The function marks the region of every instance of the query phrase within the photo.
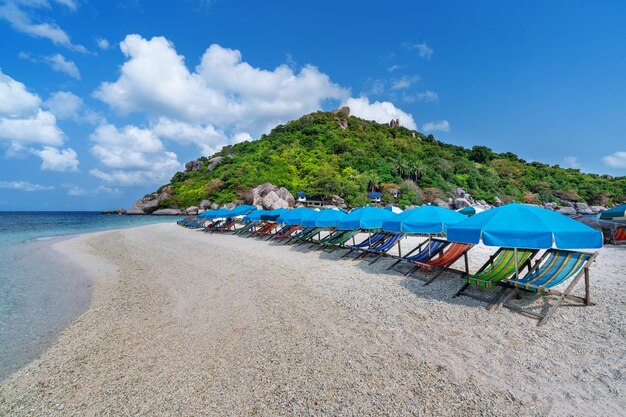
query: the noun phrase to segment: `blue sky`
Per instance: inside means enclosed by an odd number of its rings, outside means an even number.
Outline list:
[[[259,137],[273,126],[320,109],[328,110],[347,103],[355,115],[384,122],[398,117],[405,126],[436,135],[438,139],[463,146],[486,145],[499,152],[511,151],[523,158],[599,173],[626,176],[626,3],[621,1],[480,1],[319,2],[194,0],[168,1],[0,0],[0,210],[95,210],[130,206],[133,201],[164,183],[188,161],[215,151],[225,144]]]

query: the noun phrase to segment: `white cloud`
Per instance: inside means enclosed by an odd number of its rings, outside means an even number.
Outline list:
[[[425,102],[437,102],[439,101],[439,97],[437,93],[432,91],[425,91],[416,94],[413,96],[409,96],[405,97],[405,100],[410,102],[414,101]]]
[[[92,154],[106,167],[113,170],[106,172],[98,169],[90,170],[91,174],[109,183],[123,186],[161,183],[168,180],[181,166],[175,153],[166,151],[162,143],[154,132],[134,126],[126,126],[120,129],[110,124],[100,125],[89,138],[94,144],[91,148]]]
[[[392,81],[391,89],[393,90],[397,90],[406,89],[410,87],[416,82],[420,80],[422,78],[418,75],[413,75],[415,76],[403,76],[402,78],[398,79]]]
[[[413,46],[413,48],[417,49],[419,56],[427,60],[429,60],[432,56],[434,52],[434,50],[427,45],[426,42],[422,42]]]
[[[449,122],[446,120],[440,120],[442,121],[430,122],[424,123],[422,126],[423,131],[428,132],[438,131],[445,132],[449,132],[450,130]]]
[[[61,186],[66,189],[69,196],[83,196],[92,197],[105,195],[110,196],[118,196],[122,194],[121,190],[118,188],[101,185],[101,186],[94,188],[86,189],[83,187],[73,184],[69,183],[65,183]]]
[[[104,38],[100,38],[96,41],[98,47],[103,50],[107,50],[110,48],[110,44],[108,40]]]
[[[20,4],[32,8],[50,8],[50,4],[46,1],[6,1],[0,8],[0,19],[6,20],[16,30],[34,37],[38,37],[47,39],[51,41],[56,45],[63,46],[83,53],[88,51],[84,46],[73,44],[66,32],[54,23],[35,23],[26,11],[18,6]],[[57,2],[64,4],[74,11],[76,3],[70,0],[57,0]]]
[[[24,52],[20,52],[18,56],[22,59],[28,60],[34,63],[43,63],[49,66],[52,70],[66,74],[76,79],[80,79],[80,73],[76,65],[73,61],[67,59],[60,54],[56,54],[47,56],[34,55]]]
[[[18,117],[22,115],[33,113],[39,108],[41,101],[37,95],[28,92],[24,84],[6,75],[0,69],[0,118],[4,116],[9,117]]]
[[[41,150],[32,149],[31,152],[42,159],[41,170],[48,170],[64,172],[71,171],[73,172],[78,171],[78,167],[79,163],[76,152],[70,148],[60,150],[56,148],[48,146],[44,146]]]
[[[388,73],[389,72],[393,72],[404,67],[404,65],[402,65],[394,64],[387,68]]]
[[[616,151],[616,152],[603,158],[603,162],[607,165],[613,168],[621,168],[626,169],[626,151]]]
[[[319,109],[326,100],[342,100],[348,96],[348,91],[331,82],[328,76],[309,64],[296,73],[285,64],[270,71],[256,68],[243,61],[239,51],[212,45],[206,50],[199,65],[191,72],[187,69],[183,57],[177,54],[172,44],[163,37],[157,37],[147,40],[138,35],[128,35],[120,45],[122,51],[128,58],[121,68],[121,75],[117,81],[100,85],[94,95],[122,114],[133,112],[144,112],[154,119],[162,116],[195,124],[211,124],[218,129],[229,129],[257,135],[265,132],[275,125]]]
[[[10,118],[0,117],[0,140],[4,139],[25,144],[39,144],[55,146],[61,145],[64,140],[64,133],[56,126],[56,118],[52,113],[38,109],[35,115],[23,118]]]
[[[381,102],[377,101],[370,103],[368,97],[361,97],[359,98],[351,98],[345,101],[342,105],[349,106],[353,115],[369,120],[373,120],[380,123],[387,123],[394,119],[399,119],[401,125],[413,130],[417,128],[415,122],[411,115],[397,108],[390,102]]]
[[[46,186],[23,181],[0,181],[0,189],[9,189],[25,191],[30,192],[46,190],[51,190],[55,188],[51,186]]]
[[[580,163],[579,165],[578,157],[574,156],[565,156],[564,159],[565,165],[570,168],[580,168]]]
[[[225,145],[234,141],[229,141],[227,136],[222,130],[217,130],[211,125],[205,125],[191,124],[179,121],[175,121],[165,117],[161,117],[152,129],[157,136],[175,141],[182,144],[195,144],[199,146],[203,155],[207,156],[216,152]]]
[[[49,109],[57,118],[63,120],[68,119],[79,120],[80,112],[83,107],[83,100],[71,92],[59,91],[52,94],[44,103],[45,107]]]

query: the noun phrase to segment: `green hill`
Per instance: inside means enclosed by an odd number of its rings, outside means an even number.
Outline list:
[[[241,199],[249,189],[265,182],[284,187],[292,192],[303,191],[309,195],[340,195],[350,207],[367,203],[366,192],[376,189],[383,191],[383,200],[403,206],[455,195],[457,186],[463,188],[477,200],[483,199],[492,204],[498,198],[505,202],[514,200],[531,203],[558,202],[562,200],[583,202],[592,205],[607,205],[623,201],[626,197],[626,177],[613,178],[605,175],[585,174],[576,169],[568,169],[536,162],[526,162],[510,152],[498,154],[483,146],[476,146],[470,149],[440,142],[433,137],[401,127],[382,124],[339,113],[317,112],[276,127],[258,140],[227,146],[210,158],[199,158],[195,171],[175,174],[170,183],[171,196],[158,202],[160,207],[185,207],[196,205],[204,198],[222,204]],[[221,162],[209,171],[209,159],[222,156]],[[392,197],[392,189],[400,190],[397,198]]]

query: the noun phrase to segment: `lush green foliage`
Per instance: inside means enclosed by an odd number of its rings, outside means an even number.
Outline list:
[[[277,127],[257,141],[247,142],[225,147],[215,155],[225,158],[211,173],[207,171],[208,158],[200,158],[206,164],[201,170],[189,173],[178,173],[171,179],[172,197],[161,204],[183,207],[197,204],[203,198],[222,204],[242,198],[247,190],[265,182],[288,188],[292,193],[303,191],[309,195],[340,195],[351,206],[366,204],[367,191],[378,189],[383,191],[384,200],[404,206],[454,194],[456,187],[462,187],[475,198],[493,202],[496,196],[505,201],[545,202],[567,199],[596,204],[609,204],[626,199],[626,177],[612,178],[535,162],[527,163],[511,153],[498,154],[483,146],[476,146],[470,150],[457,146],[442,143],[429,136],[400,127],[395,128],[350,116],[347,129],[341,129],[337,120],[338,116],[324,112],[317,112]],[[391,195],[394,188],[401,191],[396,199]]]

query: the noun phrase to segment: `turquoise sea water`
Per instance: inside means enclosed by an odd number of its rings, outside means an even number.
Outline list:
[[[81,233],[167,222],[176,222],[180,217],[102,215],[96,212],[0,212],[0,381],[16,370],[24,366],[44,352],[53,343],[60,332],[84,312],[89,307],[91,296],[90,284],[86,271],[80,270],[49,247],[53,242]]]

